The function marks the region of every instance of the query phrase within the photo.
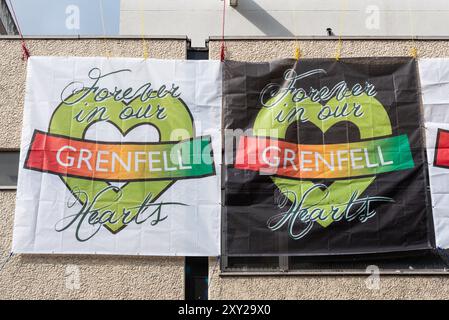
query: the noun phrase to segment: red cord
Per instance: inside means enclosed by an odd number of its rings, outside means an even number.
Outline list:
[[[30,57],[30,53],[26,45],[23,35],[21,31],[17,17],[12,3],[11,0],[9,0],[10,7],[19,33],[20,39],[21,37],[22,56],[22,60],[26,60]]]
[[[221,47],[220,58],[222,62],[225,60],[225,42],[224,38],[225,28],[225,23],[226,5],[226,0],[223,0],[223,4],[222,19],[222,36]]]
[[[26,44],[22,39],[22,60],[27,60],[30,56],[30,54],[28,48],[27,49]]]

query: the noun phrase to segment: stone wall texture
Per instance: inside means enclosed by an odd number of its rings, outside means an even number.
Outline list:
[[[47,255],[14,255],[0,273],[0,299],[184,299],[184,259],[180,257],[153,257],[91,256],[69,255],[65,256]],[[15,150],[19,148],[25,87],[26,63],[21,60],[21,41],[0,38],[0,109],[4,113],[0,118],[0,150]],[[32,55],[84,56],[143,57],[142,40],[102,39],[66,39],[36,40],[25,41]],[[0,191],[0,266],[8,255],[11,247],[15,201],[15,191]],[[173,59],[184,59],[186,55],[186,40],[154,40],[150,39],[146,41],[150,58]],[[79,276],[79,282],[75,279]]]
[[[240,277],[220,276],[220,272],[215,268],[216,258],[211,258],[209,264],[211,283],[209,290],[209,299],[449,299],[449,276],[380,276],[380,290],[369,290],[366,284],[367,276],[265,276],[261,277],[253,276]],[[419,57],[449,57],[449,41],[416,41],[413,45],[411,41],[386,40],[353,40],[342,42],[341,57],[388,56],[410,56],[413,46],[417,48]],[[227,40],[226,45],[226,59],[242,61],[265,61],[284,58],[293,58],[297,42],[281,40]],[[338,41],[323,40],[300,40],[299,45],[302,58],[335,58]],[[221,41],[209,41],[209,59],[219,59]]]

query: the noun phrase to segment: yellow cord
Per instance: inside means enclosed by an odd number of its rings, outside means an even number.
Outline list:
[[[344,0],[340,0],[339,4],[340,4],[339,16],[338,25],[338,40],[337,47],[336,51],[335,56],[336,61],[339,61],[341,57],[342,45],[342,41],[341,34],[343,30],[343,26],[344,22],[343,17],[343,13],[346,9],[346,1]]]
[[[418,55],[418,50],[415,43],[414,28],[414,22],[410,4],[410,0],[408,2],[409,19],[411,36],[412,46],[412,47],[410,50],[410,52],[411,56],[415,59],[417,59]]]
[[[295,60],[299,60],[301,56],[300,44],[299,43],[298,37],[297,24],[297,19],[294,15],[293,17],[294,31],[296,35],[296,37],[295,42],[296,46],[295,50],[294,55]]]
[[[414,59],[417,59],[418,55],[418,51],[414,43],[414,42],[413,40],[413,45],[410,51],[411,55]]]
[[[145,60],[148,59],[149,55],[147,43],[145,37],[145,26],[144,15],[142,5],[142,1],[139,1],[139,5],[140,21],[140,27],[141,31],[142,45],[143,56]]]
[[[337,47],[335,58],[338,62],[339,61],[341,57],[342,41],[341,36],[339,36]]]
[[[298,60],[299,60],[301,56],[301,52],[299,44],[299,42],[296,43],[295,55],[295,59]]]
[[[107,42],[105,26],[103,10],[103,2],[104,1],[100,0],[99,5],[100,3],[100,10],[101,20],[103,35],[103,39],[104,45],[106,49],[106,56],[109,60],[110,56],[111,58],[110,49]]]

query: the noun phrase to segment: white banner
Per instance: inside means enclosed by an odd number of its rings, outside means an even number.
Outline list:
[[[419,59],[419,69],[426,131],[426,144],[429,167],[430,185],[433,210],[433,217],[435,229],[436,246],[444,249],[449,248],[449,59],[433,59]]]
[[[28,67],[13,247],[15,253],[43,253],[214,256],[219,254],[220,242],[221,86],[220,61],[188,61],[121,58],[30,57]]]

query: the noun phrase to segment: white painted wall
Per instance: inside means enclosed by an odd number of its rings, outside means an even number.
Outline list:
[[[350,36],[427,36],[449,36],[449,0],[240,0],[237,8],[227,5],[225,35],[231,36],[325,36],[327,27],[332,28],[335,34]],[[120,35],[142,35],[142,27],[146,35],[186,35],[191,38],[193,46],[204,46],[206,40],[211,36],[220,36],[223,4],[222,0],[121,0]]]

